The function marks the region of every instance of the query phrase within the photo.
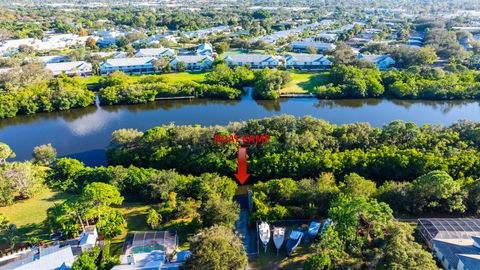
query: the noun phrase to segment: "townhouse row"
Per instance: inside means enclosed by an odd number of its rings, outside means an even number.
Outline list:
[[[279,56],[255,54],[240,54],[236,55],[229,55],[222,58],[230,67],[239,66],[248,66],[253,69],[274,68],[284,67],[288,69],[315,70],[327,70],[331,68],[332,63],[329,59],[322,55],[312,54],[291,54],[284,57]],[[116,71],[121,71],[128,74],[149,74],[157,72],[155,61],[160,59],[154,56],[126,58],[109,59],[100,65],[100,71],[102,75],[107,75]],[[169,64],[173,70],[180,70],[179,62],[184,63],[183,68],[187,71],[205,71],[210,70],[214,62],[214,58],[208,55],[196,54],[198,55],[172,55]]]

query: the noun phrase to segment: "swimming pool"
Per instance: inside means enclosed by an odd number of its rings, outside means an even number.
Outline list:
[[[151,251],[158,250],[164,251],[164,247],[161,245],[157,244],[154,244],[150,245],[138,246],[131,248],[131,252],[132,254],[145,253],[150,253]]]

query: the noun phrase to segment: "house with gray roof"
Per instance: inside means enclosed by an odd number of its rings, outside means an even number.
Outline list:
[[[177,70],[177,64],[182,61],[185,65],[187,71],[205,71],[211,69],[211,68],[213,64],[214,60],[211,56],[197,54],[199,55],[178,55],[173,58],[170,62],[171,67],[175,70]]]
[[[424,239],[427,246],[431,248],[434,256],[442,265],[446,270],[476,270],[480,269],[480,219],[462,218],[420,218],[417,223],[417,230],[420,236]]]
[[[252,54],[237,54],[233,55],[229,55],[223,58],[230,67],[237,66],[249,66],[254,69],[273,68],[278,68],[280,63],[278,59],[272,55]]]
[[[396,64],[396,61],[388,55],[365,54],[364,54],[360,53],[359,55],[358,53],[358,58],[366,61],[371,63],[375,65],[381,70],[386,70],[390,68],[392,66]]]
[[[92,64],[88,63],[84,61],[77,61],[73,62],[49,63],[45,64],[45,68],[51,71],[52,71],[53,75],[56,76],[61,74],[65,74],[70,76],[75,75],[83,76],[87,76],[92,74]]]
[[[54,270],[66,270],[71,269],[74,261],[74,257],[72,252],[72,248],[69,246],[60,247],[59,245],[44,248],[42,247],[37,247],[18,253],[0,258],[0,270]]]
[[[139,49],[137,53],[136,52],[135,57],[155,57],[159,58],[162,57],[171,56],[175,55],[175,51],[169,48],[146,48],[142,49]]]
[[[299,52],[307,52],[307,48],[312,47],[318,50],[318,51],[331,50],[336,48],[337,47],[333,43],[329,43],[312,41],[307,41],[303,40],[305,41],[296,41],[292,43],[291,42],[292,51]]]
[[[156,72],[153,64],[156,58],[152,57],[134,57],[132,58],[119,58],[109,59],[104,62],[100,65],[100,69],[101,75],[107,75],[116,71],[121,71],[127,74],[150,74]]]
[[[213,55],[213,49],[211,44],[207,43],[203,43],[198,45],[196,50],[196,54],[205,55]]]
[[[326,70],[332,68],[332,63],[329,59],[324,56],[320,54],[289,54],[285,56],[285,65],[287,69],[313,70]]]

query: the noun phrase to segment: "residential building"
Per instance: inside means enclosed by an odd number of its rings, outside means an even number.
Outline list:
[[[82,251],[83,252],[90,250],[94,247],[95,247],[98,236],[97,230],[95,225],[91,225],[89,226],[85,226],[85,227],[82,233],[79,238],[79,244],[78,244]]]
[[[203,44],[198,45],[196,50],[196,54],[205,55],[213,55],[213,49],[211,44],[205,43],[201,43]]]
[[[191,38],[200,38],[215,34],[225,33],[226,32],[230,32],[230,27],[228,26],[216,26],[218,27],[213,27],[199,30],[191,32],[185,32],[183,33],[186,37]]]
[[[396,61],[388,55],[386,55],[364,54],[360,53],[359,55],[358,53],[358,58],[366,61],[371,63],[375,65],[381,70],[386,70],[390,68],[392,66],[396,64]]]
[[[171,65],[173,69],[177,70],[177,65],[180,61],[181,62],[185,63],[186,69],[188,71],[203,71],[211,69],[211,68],[213,64],[214,60],[211,56],[206,55],[202,55],[198,54],[200,55],[178,55],[173,58],[170,62],[170,66]]]
[[[97,31],[93,33],[95,34],[93,35],[97,37],[96,44],[97,46],[102,47],[106,47],[114,45],[116,45],[117,39],[118,39],[124,36],[124,33],[117,31]]]
[[[127,56],[128,55],[124,52],[120,51],[115,51],[117,52],[93,52],[92,55],[101,57],[102,58],[126,58]]]
[[[57,63],[66,62],[70,59],[69,58],[67,55],[54,55],[50,56],[47,56],[35,57],[28,60],[34,60],[36,59],[41,62],[45,64]]]
[[[431,248],[434,255],[446,270],[476,270],[480,269],[480,219],[456,218],[423,218],[418,220],[417,227],[418,232],[423,238],[428,246]]]
[[[292,51],[299,52],[307,52],[307,48],[312,47],[318,50],[318,51],[331,50],[336,48],[336,47],[333,43],[329,43],[310,41],[296,41],[292,43],[291,42]]]
[[[230,67],[237,66],[249,66],[254,69],[273,68],[278,68],[280,63],[278,59],[272,55],[252,54],[234,54],[236,55],[231,55],[224,57],[224,59]]]
[[[333,33],[323,32],[316,36],[319,40],[324,40],[326,41],[333,42],[337,40],[338,39],[338,35]]]
[[[332,68],[332,63],[329,59],[324,56],[320,54],[290,54],[285,56],[285,65],[287,69],[313,70],[326,70]]]
[[[159,58],[167,56],[171,56],[175,55],[175,51],[169,48],[146,48],[144,49],[140,49],[135,55],[135,57],[154,57]]]
[[[74,75],[87,76],[92,74],[92,66],[91,64],[84,61],[76,61],[74,62],[49,63],[45,65],[45,68],[53,72],[54,77],[63,73],[69,75]]]
[[[29,46],[34,47],[38,40],[37,40],[33,38],[29,38],[25,39],[20,39],[6,40],[0,41],[0,55],[3,56],[7,56],[17,51],[19,47],[23,45],[25,46]]]
[[[153,45],[160,44],[162,39],[163,39],[171,43],[177,43],[177,40],[175,36],[171,34],[157,34],[149,37],[145,40],[138,40],[132,43],[135,44],[140,44],[144,43],[148,45]]]
[[[101,75],[107,75],[116,71],[121,71],[127,74],[150,74],[155,72],[153,63],[156,59],[153,57],[136,57],[132,58],[119,58],[109,59],[104,62],[100,65],[100,69]]]
[[[0,258],[0,270],[53,270],[51,269],[59,270],[70,269],[72,266],[74,261],[74,257],[70,246],[61,247],[57,245],[44,248],[45,247],[35,247],[31,249]]]

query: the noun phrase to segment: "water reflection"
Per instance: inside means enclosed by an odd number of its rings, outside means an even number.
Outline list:
[[[290,114],[298,117],[309,115],[337,124],[356,122],[368,122],[376,128],[397,119],[413,122],[420,125],[425,123],[449,125],[462,119],[480,121],[480,107],[478,101],[451,101],[366,99],[320,100],[309,98],[294,98],[271,101],[265,100],[254,100],[248,95],[241,100],[210,100],[206,99],[184,100],[163,100],[145,104],[98,107],[94,106],[66,111],[23,116],[0,120],[0,140],[10,145],[16,153],[19,160],[31,158],[31,152],[34,146],[51,142],[60,155],[74,156],[89,164],[96,165],[104,161],[104,149],[108,145],[112,132],[120,128],[134,128],[142,130],[173,122],[177,124],[226,125],[230,122],[262,118],[282,114]]]

